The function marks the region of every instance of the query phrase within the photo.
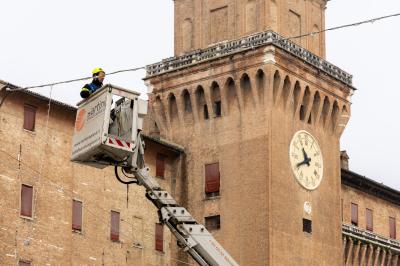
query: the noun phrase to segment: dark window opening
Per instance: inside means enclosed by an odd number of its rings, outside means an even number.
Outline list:
[[[21,207],[20,214],[23,216],[28,217],[32,217],[32,213],[33,191],[33,187],[31,186],[25,185],[23,184],[21,188]]]
[[[221,117],[222,115],[221,105],[221,101],[217,101],[213,104],[215,104],[215,116],[217,117]]]
[[[207,120],[209,119],[209,115],[207,105],[204,105],[203,111],[204,115],[204,119]]]
[[[303,105],[301,105],[300,108],[300,120],[304,121],[303,120],[305,119],[305,109]]]
[[[213,216],[205,217],[205,225],[206,229],[210,231],[212,230],[216,230],[220,229],[220,215],[217,215]]]
[[[303,219],[303,232],[310,233],[311,235],[312,231],[312,221],[308,219]]]
[[[191,102],[189,93],[186,91],[185,91],[184,95],[183,99],[184,97],[184,108],[185,112],[189,113],[192,112]]]
[[[366,230],[371,231],[373,231],[373,212],[372,210],[367,208],[366,211]]]
[[[351,203],[351,224],[355,226],[358,226],[358,205],[354,203]]]
[[[31,262],[25,261],[20,260],[18,265],[21,266],[30,266],[31,264]]]
[[[205,193],[207,197],[212,197],[219,196],[220,188],[220,180],[219,163],[215,163],[211,164],[205,165]]]
[[[311,112],[308,120],[308,124],[312,124],[312,114]]]
[[[155,248],[158,252],[159,251],[163,252],[163,225],[158,223],[157,222],[155,229]]]
[[[111,211],[111,222],[110,233],[110,237],[111,241],[119,241],[119,237],[120,219],[120,213],[115,211]]]
[[[82,202],[75,200],[73,200],[72,219],[72,229],[76,231],[82,231]]]
[[[156,157],[156,176],[159,177],[164,178],[165,176],[165,162],[166,156],[162,154],[158,153]]]
[[[393,217],[389,217],[389,222],[390,234],[390,238],[395,239],[396,239],[396,219]]]
[[[36,108],[36,107],[31,106],[29,105],[25,105],[24,108],[24,121],[23,128],[30,131],[34,131],[35,129]]]

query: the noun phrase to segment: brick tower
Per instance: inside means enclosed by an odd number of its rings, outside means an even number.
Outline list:
[[[350,117],[350,97],[353,91],[352,76],[324,60],[325,54],[325,39],[323,34],[289,40],[282,38],[322,30],[324,26],[324,13],[326,2],[322,0],[248,0],[244,1],[224,0],[175,0],[175,57],[148,66],[145,80],[150,92],[150,118],[147,122],[147,131],[184,146],[186,153],[186,178],[178,187],[179,198],[199,222],[205,223],[219,241],[241,265],[340,265],[342,261],[342,237],[340,213],[340,190],[339,139]]]

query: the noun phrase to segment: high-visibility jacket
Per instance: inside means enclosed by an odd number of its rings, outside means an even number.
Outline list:
[[[99,81],[97,79],[93,79],[93,81],[91,83],[87,84],[85,84],[81,90],[80,95],[83,98],[87,98],[98,89],[102,87],[103,84]]]

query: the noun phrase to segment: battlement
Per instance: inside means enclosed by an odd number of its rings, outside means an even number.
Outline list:
[[[244,37],[240,39],[226,42],[222,42],[205,49],[196,50],[185,54],[181,56],[173,57],[165,59],[160,62],[146,66],[146,79],[149,78],[166,73],[178,70],[213,60],[261,47],[269,45],[273,45],[282,49],[328,75],[350,86],[352,85],[352,75],[312,53],[306,49],[270,30]]]

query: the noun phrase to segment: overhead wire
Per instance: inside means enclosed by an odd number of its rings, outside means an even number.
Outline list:
[[[386,19],[394,17],[400,16],[400,13],[396,13],[394,14],[388,15],[365,20],[353,23],[337,26],[318,31],[316,31],[308,33],[295,36],[293,36],[281,39],[280,41],[295,39],[310,36],[314,36],[314,35],[330,31],[346,28],[350,27],[354,27],[359,26],[363,24],[369,23],[373,23],[377,21]]]
[[[11,91],[26,90],[37,88],[41,88],[45,87],[58,85],[70,83],[79,81],[83,81],[94,78],[91,76],[87,77],[86,77],[68,80],[50,83],[46,84],[31,86],[20,88],[11,89],[13,90]],[[143,69],[145,69],[145,67],[138,67],[134,68],[119,70],[107,73],[106,72],[106,76],[114,75],[117,74],[125,72],[132,72],[137,71]]]
[[[332,27],[318,31],[311,32],[299,35],[287,37],[280,40],[277,42],[311,36],[325,32],[337,30],[345,28],[360,26],[360,25],[368,23],[374,23],[374,22],[399,16],[400,16],[400,13],[395,13],[393,14],[387,15],[373,18],[361,21],[343,25]],[[15,85],[10,91],[26,90],[51,86],[70,83],[74,82],[87,80],[93,77],[83,77],[79,78],[62,81],[38,85],[24,87],[22,88],[15,88]],[[147,68],[144,66],[132,68],[119,70],[108,73],[106,73],[106,77],[107,76],[113,75],[125,72],[132,72],[137,71],[142,69],[146,69]]]

